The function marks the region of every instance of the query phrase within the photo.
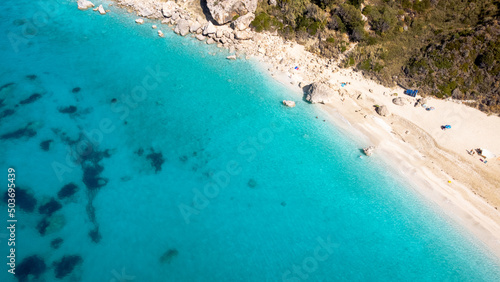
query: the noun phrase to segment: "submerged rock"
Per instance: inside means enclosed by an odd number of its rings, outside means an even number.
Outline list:
[[[15,111],[11,109],[7,109],[3,111],[0,115],[0,119],[13,115],[15,112]]]
[[[90,239],[91,237],[92,242],[97,243],[99,243],[102,238],[101,234],[100,236],[99,228],[97,226],[96,228],[88,232]]]
[[[141,19],[137,19],[134,21],[138,24],[143,24],[144,23],[144,19],[140,18]]]
[[[49,151],[50,147],[50,144],[54,141],[52,140],[45,140],[40,143],[40,148],[44,151]]]
[[[27,137],[30,138],[36,135],[37,133],[35,129],[36,125],[35,123],[29,123],[26,127],[17,130],[13,132],[7,133],[0,136],[0,139],[19,139],[23,137]]]
[[[162,165],[165,161],[161,152],[157,153],[153,151],[145,157],[150,161],[152,167],[155,168],[155,172],[157,173],[162,170]]]
[[[175,249],[170,249],[164,253],[160,258],[160,262],[169,264],[172,260],[174,258],[178,255],[179,252]]]
[[[73,272],[74,268],[83,262],[83,260],[81,256],[75,255],[66,255],[59,260],[54,262],[53,265],[55,269],[55,277],[59,279],[61,279]]]
[[[30,191],[17,187],[16,188],[15,199],[17,208],[18,207],[25,212],[33,212],[37,204],[37,200],[36,199]],[[4,203],[7,203],[9,198],[8,191],[5,191],[4,198]]]
[[[47,268],[45,263],[43,259],[37,255],[32,255],[22,260],[22,261],[17,267],[15,271],[15,277],[20,281],[31,281],[32,278],[39,279],[41,275],[45,272]]]
[[[310,85],[309,85],[305,95],[305,99],[309,102],[314,104],[315,103],[329,103],[333,100],[334,96],[333,90],[327,85],[324,83],[315,82]]]
[[[51,215],[55,212],[62,208],[62,205],[57,201],[53,198],[51,198],[48,202],[44,204],[39,207],[39,212],[40,214]]]
[[[72,93],[77,93],[81,91],[81,88],[80,87],[76,87],[72,89]]]
[[[103,178],[99,177],[100,174],[104,169],[105,168],[98,164],[95,164],[91,165],[87,165],[83,167],[84,173],[83,177],[83,181],[87,188],[87,189],[92,190],[97,189],[107,184],[107,180]]]
[[[28,98],[21,101],[20,102],[21,105],[29,104],[34,102],[41,98],[42,96],[42,95],[38,93],[35,93],[33,94]]]
[[[65,217],[62,215],[58,214],[58,215],[47,216],[42,219],[37,225],[36,228],[38,231],[42,236],[49,234],[55,233],[59,231],[65,226],[66,222]]]
[[[253,179],[250,179],[247,184],[250,188],[255,188],[257,186],[257,182]]]
[[[76,112],[77,111],[77,107],[75,106],[67,106],[69,107],[60,108],[57,110],[61,113],[71,114]]]
[[[30,80],[35,80],[37,77],[37,75],[32,74],[30,75],[26,75],[26,78]]]
[[[72,196],[78,191],[78,187],[77,185],[73,183],[68,183],[70,184],[67,184],[61,188],[57,195],[59,199],[64,199]]]
[[[53,249],[57,249],[61,246],[64,241],[62,238],[57,238],[51,241],[51,246]]]

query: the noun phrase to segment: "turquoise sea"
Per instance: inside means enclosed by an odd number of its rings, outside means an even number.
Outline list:
[[[0,170],[3,174],[0,243],[3,258],[0,281],[354,281],[500,281],[500,263],[483,245],[428,202],[378,158],[358,158],[361,144],[327,122],[316,106],[309,105],[265,74],[250,60],[227,61],[226,52],[193,39],[176,36],[164,26],[165,38],[158,37],[149,20],[142,26],[134,24],[135,17],[114,6],[105,17],[91,10],[78,11],[76,1],[58,0],[5,0],[0,3]],[[10,254],[7,203],[7,168],[15,168],[16,202],[15,245],[16,277],[8,272]],[[297,100],[297,108],[286,108],[279,104],[284,98]]]

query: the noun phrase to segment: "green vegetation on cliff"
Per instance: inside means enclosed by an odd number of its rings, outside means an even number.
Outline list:
[[[275,31],[285,37],[307,45],[309,50],[327,57],[335,57],[349,49],[347,45],[357,42],[357,47],[346,57],[345,66],[354,66],[358,69],[388,85],[395,83],[411,88],[419,88],[423,94],[473,101],[469,104],[485,111],[500,113],[500,25],[498,21],[500,17],[500,0],[278,0],[276,6],[270,6],[267,1],[261,1],[252,25],[257,30]]]

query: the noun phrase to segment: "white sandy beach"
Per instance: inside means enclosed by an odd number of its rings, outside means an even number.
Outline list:
[[[500,173],[500,160],[490,160],[486,163],[481,162],[478,155],[472,156],[466,152],[473,148],[485,148],[500,157],[500,117],[491,116],[458,102],[435,99],[428,96],[428,106],[435,107],[434,111],[426,111],[422,106],[414,107],[416,99],[403,94],[404,90],[400,87],[386,88],[350,69],[341,69],[338,65],[340,60],[324,59],[306,51],[304,47],[295,43],[284,41],[281,37],[267,33],[255,33],[249,30],[243,31],[252,35],[253,39],[235,39],[236,35],[226,36],[233,32],[229,25],[215,27],[224,31],[225,40],[217,45],[236,52],[239,58],[252,58],[262,63],[261,68],[291,90],[289,100],[297,101],[297,107],[291,110],[300,111],[303,95],[302,87],[314,82],[329,82],[334,92],[341,88],[340,83],[345,82],[351,83],[344,87],[348,94],[342,96],[337,94],[333,103],[327,105],[317,104],[318,108],[329,114],[331,122],[359,140],[363,140],[365,146],[372,145],[376,146],[374,158],[381,158],[413,183],[417,191],[440,207],[448,215],[485,243],[491,251],[500,258]],[[161,1],[157,0],[140,1],[136,0],[116,0],[119,3],[137,11],[140,16],[150,7],[154,12],[148,17],[157,18],[161,13]],[[198,1],[185,1],[182,5],[189,17],[205,25]],[[374,105],[386,105],[391,114],[385,118],[375,113]],[[394,93],[406,101],[405,105],[399,106],[392,103]],[[445,131],[441,130],[441,125],[450,124],[452,128]],[[206,36],[216,41],[221,38]],[[164,31],[169,27],[162,24]]]

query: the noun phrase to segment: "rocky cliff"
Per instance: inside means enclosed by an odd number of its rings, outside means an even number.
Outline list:
[[[257,7],[258,0],[207,0],[206,3],[211,15],[218,24],[224,24],[233,20],[248,13],[254,13]]]

